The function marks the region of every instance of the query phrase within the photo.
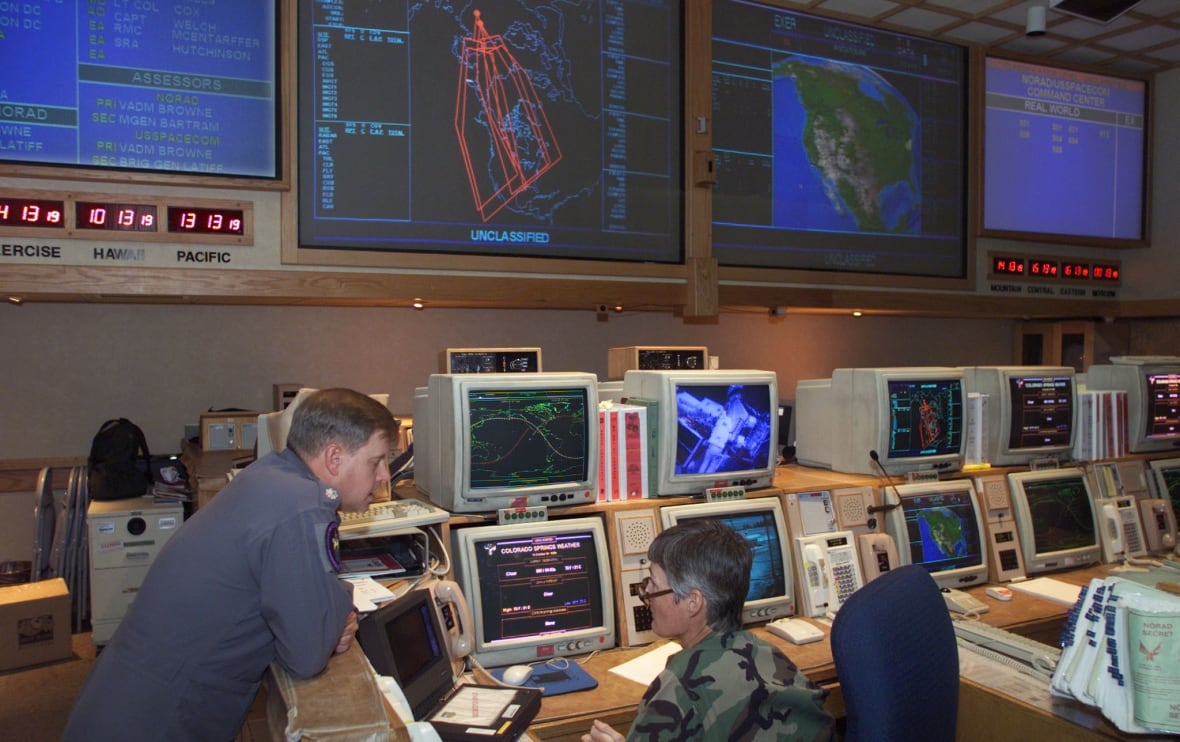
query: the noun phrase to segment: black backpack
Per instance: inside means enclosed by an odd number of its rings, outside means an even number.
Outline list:
[[[139,427],[127,419],[119,418],[106,421],[94,436],[88,462],[87,480],[90,500],[115,500],[144,496],[151,484],[150,455],[145,436]]]

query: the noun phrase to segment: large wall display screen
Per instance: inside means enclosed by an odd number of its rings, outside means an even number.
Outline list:
[[[301,248],[580,258],[674,263],[681,259],[681,4],[675,0],[525,1],[454,3],[443,0],[299,0],[299,235]]]
[[[983,177],[984,181],[983,225],[984,231],[1026,233],[1022,236],[1033,239],[1062,235],[1092,240],[1144,240],[1147,82],[992,57],[986,58]]]
[[[279,176],[276,97],[277,39],[276,0],[217,2],[210,0],[59,0],[30,2],[0,2],[0,58],[3,70],[0,85],[0,161],[7,163],[274,179]]]
[[[966,273],[965,179],[967,49],[959,46],[793,12],[741,0],[713,0],[713,138],[717,171],[713,211],[714,252],[721,265],[770,267],[959,278]]]

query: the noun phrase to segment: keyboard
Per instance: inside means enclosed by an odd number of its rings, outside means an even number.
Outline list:
[[[957,637],[978,646],[995,651],[1038,669],[1047,671],[1051,676],[1062,654],[1060,649],[982,622],[973,620],[954,620],[953,624]]]
[[[363,512],[341,512],[341,534],[347,536],[378,535],[409,528],[413,528],[445,522],[450,517],[450,513],[429,503],[412,499],[403,499],[373,503]]]

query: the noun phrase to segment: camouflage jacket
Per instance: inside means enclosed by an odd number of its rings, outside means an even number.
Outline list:
[[[712,633],[698,644],[671,656],[666,666],[645,692],[627,740],[797,740],[809,742],[834,739],[833,719],[821,706],[827,693],[811,683],[781,651],[747,631],[722,634]]]

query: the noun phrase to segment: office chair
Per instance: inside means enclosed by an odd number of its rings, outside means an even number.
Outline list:
[[[833,622],[830,640],[834,662],[846,708],[846,738],[848,742],[922,739],[949,742],[955,739],[959,690],[959,665],[955,633],[940,589],[925,569],[914,564],[892,569],[853,593],[840,608]]]

